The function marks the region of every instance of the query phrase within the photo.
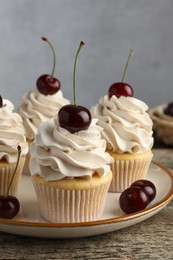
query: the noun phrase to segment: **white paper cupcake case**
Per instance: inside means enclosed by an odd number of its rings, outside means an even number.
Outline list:
[[[152,157],[153,156],[145,158],[132,160],[117,160],[109,166],[111,166],[111,168],[113,176],[112,181],[109,188],[109,192],[122,192],[127,188],[135,181],[141,179],[145,179],[147,174],[148,170]]]
[[[33,180],[33,182],[37,196],[40,215],[45,219],[51,222],[68,223],[82,222],[91,221],[95,220],[101,217],[103,213],[106,197],[110,183],[105,184],[100,186],[96,188],[84,190],[70,190],[58,189],[48,186],[43,185],[38,183]]]
[[[0,169],[0,195],[5,195],[6,192],[10,182],[15,169],[16,165],[14,162],[13,164],[9,164],[5,166],[1,166]],[[17,171],[13,180],[11,187],[9,191],[9,195],[16,195],[17,193],[20,180],[23,168],[25,161],[25,157],[22,157],[20,160]]]

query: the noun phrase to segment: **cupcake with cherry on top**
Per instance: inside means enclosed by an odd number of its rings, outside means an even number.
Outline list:
[[[121,82],[114,83],[109,87],[108,94],[103,97],[99,100],[99,103],[92,107],[91,111],[92,117],[98,119],[97,125],[103,127],[102,136],[106,141],[107,147],[107,152],[111,155],[115,162],[110,165],[113,173],[113,179],[111,183],[109,191],[112,192],[121,192],[130,186],[131,183],[139,179],[145,179],[152,157],[152,153],[151,149],[153,144],[152,129],[152,121],[147,113],[148,107],[144,102],[134,97],[133,88],[128,84],[124,82],[124,79],[130,58],[133,52],[131,51],[129,56],[127,62]]]
[[[105,140],[101,139],[101,134],[102,128],[96,124],[97,119],[91,119],[90,111],[85,107],[77,105],[76,96],[76,64],[78,55],[85,42],[81,42],[75,58],[74,67],[73,79],[74,101],[74,105],[65,105],[58,111],[58,116],[51,119],[39,127],[34,141],[31,145],[31,155],[30,168],[33,182],[37,196],[40,214],[43,218],[51,222],[68,223],[92,221],[101,217],[103,213],[106,197],[110,183],[112,179],[112,173],[109,164],[113,161],[110,155],[105,152],[106,146]]]

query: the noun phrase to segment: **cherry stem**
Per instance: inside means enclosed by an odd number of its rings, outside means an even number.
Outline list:
[[[85,44],[84,41],[81,41],[77,52],[76,55],[74,64],[73,79],[73,87],[74,101],[74,105],[77,106],[76,93],[76,66],[79,53],[84,44]]]
[[[56,64],[56,57],[54,49],[52,45],[49,40],[45,37],[42,37],[42,40],[47,42],[49,45],[52,51],[53,55],[53,62],[54,60],[53,65],[52,71],[50,77],[51,81],[54,75]]]
[[[18,148],[18,156],[16,164],[13,175],[12,176],[11,180],[7,189],[5,196],[6,198],[8,196],[9,192],[11,186],[15,175],[17,170],[20,158],[21,152],[21,148],[18,144],[17,150]]]
[[[133,50],[131,50],[129,55],[127,61],[124,71],[123,76],[121,82],[123,82],[125,77],[126,72],[129,64],[129,62],[133,54]]]

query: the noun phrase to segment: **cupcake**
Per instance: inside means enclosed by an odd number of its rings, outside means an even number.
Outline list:
[[[153,128],[156,133],[158,138],[164,143],[168,145],[173,145],[173,104],[172,102],[168,104],[163,104],[155,107],[150,110],[149,112],[150,116],[153,121]]]
[[[55,116],[59,110],[62,106],[69,103],[69,100],[65,99],[60,88],[61,86],[60,82],[57,78],[53,77],[56,63],[56,59],[55,55],[54,50],[51,44],[47,39],[43,37],[42,39],[47,42],[51,47],[53,51],[54,59],[54,64],[51,75],[45,74],[39,77],[36,83],[37,87],[28,93],[23,96],[22,102],[18,110],[18,111],[22,118],[27,140],[29,146],[34,139],[39,125],[42,123]],[[29,175],[29,169],[30,151],[27,156],[24,168],[24,173]]]
[[[30,170],[38,201],[40,215],[45,219],[52,222],[57,222],[66,223],[92,221],[102,217],[106,197],[110,183],[112,179],[112,175],[109,164],[113,161],[109,154],[105,152],[106,146],[105,140],[101,139],[101,127],[96,125],[97,120],[92,120],[91,124],[87,130],[81,130],[75,133],[72,133],[66,129],[60,126],[56,116],[39,127],[34,141],[31,145],[31,151]]]
[[[28,152],[28,145],[26,141],[25,133],[22,122],[22,117],[18,114],[13,112],[14,106],[9,100],[0,98],[0,195],[4,195],[7,190],[15,168],[18,155],[18,150],[17,148],[19,144],[21,148],[21,157],[17,171],[14,178],[13,182],[9,191],[9,195],[17,195],[18,187],[26,156]]]
[[[90,111],[85,107],[77,105],[76,98],[76,64],[78,55],[85,42],[81,41],[76,56],[74,64],[73,81],[74,101],[74,105],[66,105],[61,108],[58,113],[58,117],[54,117],[39,127],[35,140],[31,145],[31,154],[30,167],[32,178],[36,193],[41,216],[47,220],[53,222],[68,223],[93,221],[101,217],[103,213],[106,197],[112,178],[112,173],[109,164],[113,161],[111,156],[105,152],[106,146],[105,140],[101,139],[101,134],[102,128],[96,125],[97,119],[92,120]]]
[[[92,117],[98,119],[97,125],[103,128],[102,136],[106,141],[106,149],[115,161],[111,165],[113,176],[109,191],[112,192],[121,192],[130,186],[134,181],[145,178],[153,155],[151,149],[153,145],[152,128],[152,121],[147,113],[148,107],[145,103],[133,97],[133,90],[131,86],[123,81],[125,73],[124,74],[121,82],[113,83],[108,90],[108,95],[103,96],[99,101],[99,103],[92,107],[91,111]],[[126,71],[130,56],[132,52],[131,50],[126,66],[125,71]]]
[[[118,98],[114,95],[110,98],[106,95],[100,99],[98,104],[92,108],[91,112],[93,117],[99,119],[97,124],[103,128],[102,136],[106,141],[107,152],[114,158],[114,162],[111,166],[113,174],[113,179],[109,191],[114,192],[121,192],[128,187],[136,180],[145,178],[152,158],[152,153],[151,149],[153,144],[152,129],[152,122],[146,110],[148,109],[147,105],[141,101],[133,97],[126,97],[122,96]]]

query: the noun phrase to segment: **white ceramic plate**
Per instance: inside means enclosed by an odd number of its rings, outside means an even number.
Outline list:
[[[125,228],[146,220],[157,213],[166,206],[173,196],[173,176],[168,170],[159,165],[152,163],[149,170],[147,177],[150,180],[155,184],[157,191],[156,197],[150,205],[146,209],[139,212],[127,215],[122,212],[119,206],[119,198],[120,194],[108,193],[105,210],[102,219],[96,221],[79,223],[70,223],[66,224],[58,223],[51,223],[47,222],[39,216],[37,202],[35,192],[30,177],[23,175],[21,181],[20,189],[18,198],[19,198],[21,205],[21,210],[17,217],[14,220],[0,219],[0,231],[20,235],[36,237],[53,238],[65,238],[84,237],[96,235],[110,232]]]

